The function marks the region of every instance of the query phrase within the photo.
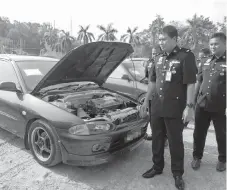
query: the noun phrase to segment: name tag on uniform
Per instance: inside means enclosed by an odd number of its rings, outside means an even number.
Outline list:
[[[164,57],[160,57],[157,63],[158,64],[162,64],[163,58]]]
[[[173,59],[172,64],[180,64],[180,61],[176,60],[174,60]]]
[[[166,73],[165,80],[166,81],[170,82],[172,77],[172,72],[171,71],[167,71]]]

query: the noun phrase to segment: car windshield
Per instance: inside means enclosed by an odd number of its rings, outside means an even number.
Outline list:
[[[31,92],[41,80],[50,70],[57,62],[58,61],[52,61],[33,60],[29,61],[18,61],[16,62],[20,70],[25,84],[28,91]]]
[[[145,79],[145,62],[147,62],[143,60],[139,61],[134,61],[134,59],[132,63],[132,61],[128,62],[125,62],[124,65],[126,68],[135,79],[135,80],[139,81],[143,79],[144,77]]]

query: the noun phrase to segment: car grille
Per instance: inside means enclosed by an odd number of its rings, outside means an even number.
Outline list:
[[[144,127],[140,129],[142,130],[141,132],[141,136],[127,143],[124,142],[124,137],[125,139],[126,134],[121,136],[116,140],[111,143],[109,151],[111,153],[123,148],[128,146],[129,145],[134,143],[140,139],[145,135],[147,128],[148,127]]]

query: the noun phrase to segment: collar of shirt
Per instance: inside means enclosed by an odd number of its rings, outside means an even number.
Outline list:
[[[180,49],[179,46],[174,46],[176,47],[172,49],[174,50],[170,51],[172,52],[168,54],[167,52],[163,52],[163,56],[170,57],[178,53]]]
[[[212,57],[211,61],[212,60],[214,60],[223,61],[221,60],[226,61],[226,50],[223,55],[219,57],[217,57],[217,56],[213,54]]]

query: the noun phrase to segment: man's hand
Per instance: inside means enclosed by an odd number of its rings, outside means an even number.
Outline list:
[[[195,115],[194,110],[193,108],[186,107],[183,113],[182,119],[184,124],[185,123],[195,120],[194,119],[194,113]]]
[[[140,117],[144,118],[148,115],[147,111],[148,107],[148,103],[144,102],[140,108]]]

